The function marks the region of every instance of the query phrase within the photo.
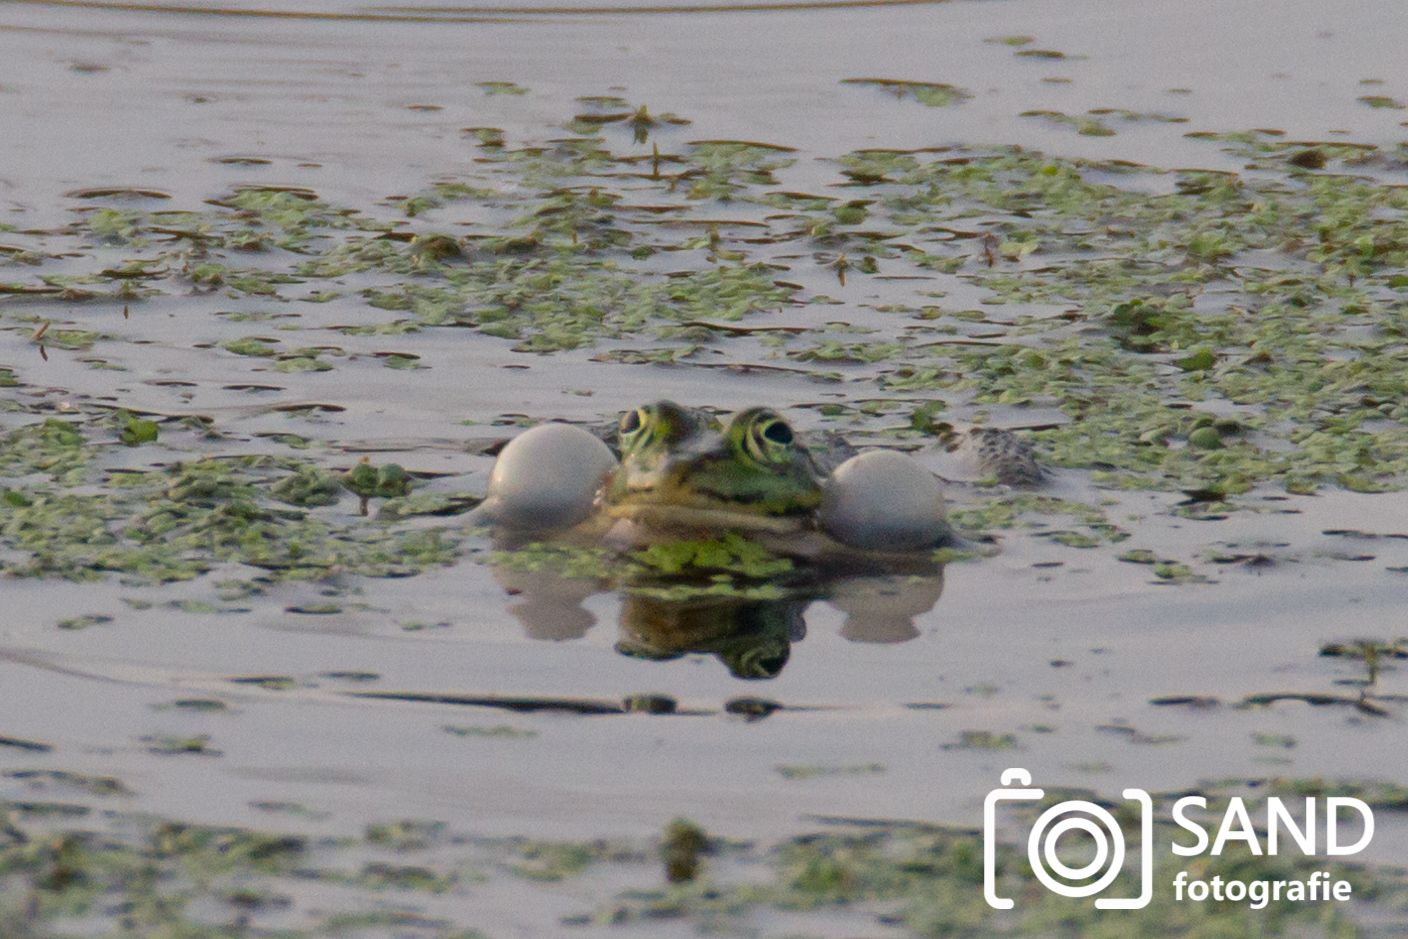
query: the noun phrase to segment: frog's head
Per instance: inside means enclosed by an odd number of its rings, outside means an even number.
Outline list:
[[[618,425],[622,463],[604,492],[608,513],[651,526],[713,530],[793,531],[810,521],[820,503],[822,479],[812,459],[787,422],[773,410],[760,407],[737,413],[726,426],[708,412],[688,409],[667,400],[626,411]]]

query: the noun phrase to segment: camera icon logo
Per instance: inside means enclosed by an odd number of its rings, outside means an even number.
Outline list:
[[[1110,811],[1088,800],[1067,800],[1044,810],[1032,827],[1028,840],[1028,859],[1032,871],[1040,883],[1055,894],[1072,898],[1090,897],[1107,889],[1124,869],[1126,850],[1124,833]],[[1012,909],[1014,900],[996,894],[996,806],[999,801],[1035,801],[1044,798],[1045,790],[1031,787],[1032,775],[1023,768],[1009,768],[1001,774],[1001,787],[990,791],[984,802],[984,893],[987,904],[996,909]],[[1143,909],[1152,899],[1153,807],[1148,791],[1127,787],[1121,795],[1140,806],[1141,835],[1140,852],[1140,891],[1136,897],[1098,897],[1093,901],[1097,909]],[[1057,853],[1059,838],[1070,832],[1082,832],[1093,840],[1096,856],[1082,867],[1069,866]]]

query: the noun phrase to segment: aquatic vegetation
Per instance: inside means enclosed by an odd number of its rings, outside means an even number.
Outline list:
[[[960,734],[959,740],[953,743],[943,745],[945,749],[962,750],[1000,751],[1015,749],[1019,746],[1017,739],[1014,735],[1005,733],[996,733],[989,731],[965,731]]]
[[[486,560],[491,564],[509,571],[548,572],[569,578],[610,582],[629,595],[679,601],[709,597],[764,600],[780,599],[789,595],[788,577],[797,567],[792,560],[773,554],[756,542],[732,533],[719,538],[658,543],[622,554],[598,547],[583,547],[551,542],[536,542],[510,550],[493,551]]]
[[[766,881],[719,881],[631,891],[597,913],[597,922],[636,924],[666,918],[707,925],[713,934],[740,935],[765,910],[785,911],[804,923],[808,917],[845,914],[864,922],[875,919],[915,936],[1104,935],[1166,936],[1234,933],[1246,913],[1234,904],[1175,903],[1166,892],[1156,891],[1154,905],[1115,924],[1090,907],[1066,902],[1045,891],[1027,891],[1011,916],[996,915],[982,899],[982,848],[976,836],[938,827],[897,825],[815,833],[785,842],[774,849],[773,877]],[[1272,935],[1356,935],[1356,925],[1339,910],[1318,910],[1307,904],[1284,904],[1257,921],[1261,932]],[[1295,877],[1298,867],[1289,861],[1237,855],[1220,859],[1214,870],[1228,877],[1273,879]],[[1389,896],[1402,896],[1403,884],[1368,879],[1363,871],[1336,867],[1335,876],[1350,879],[1357,895],[1368,894],[1390,903]],[[1167,883],[1178,866],[1173,858],[1159,858],[1154,882]],[[1016,851],[1003,848],[1004,863],[1011,863]]]
[[[716,540],[682,541],[651,545],[632,553],[632,558],[649,570],[667,576],[689,571],[712,571],[732,573],[751,578],[764,578],[778,575],[792,569],[792,562],[771,554],[754,542],[733,534],[728,534]]]
[[[115,416],[115,420],[119,427],[119,439],[125,445],[134,447],[147,443],[155,443],[159,438],[159,424],[155,421],[136,418],[124,412],[120,411]]]
[[[1405,105],[1390,96],[1380,95],[1366,95],[1358,97],[1358,101],[1372,108],[1383,109],[1403,110]]]
[[[667,826],[661,840],[660,851],[667,881],[674,883],[691,881],[697,876],[701,863],[701,855],[707,852],[709,846],[707,836],[703,829],[689,820],[680,818],[673,821]]]
[[[986,37],[983,41],[990,44],[1004,45],[1012,47],[1020,47],[1028,45],[1035,41],[1034,37],[1026,35],[1017,34]]]
[[[881,89],[900,98],[910,98],[929,107],[944,107],[959,103],[972,97],[972,93],[964,89],[950,84],[877,78],[853,78],[841,80],[843,84],[869,86]]]
[[[522,729],[507,725],[480,726],[464,725],[448,725],[443,728],[448,733],[460,737],[471,737],[501,739],[525,739],[537,737],[536,731]]]
[[[1408,284],[1408,196],[1373,175],[1399,157],[1354,143],[1288,141],[1266,132],[1190,135],[1245,159],[1245,173],[1168,170],[1111,161],[1063,159],[1020,148],[870,149],[834,156],[830,190],[787,189],[799,155],[774,143],[735,140],[657,141],[648,153],[604,127],[660,131],[686,119],[605,95],[578,101],[580,137],[527,143],[498,128],[466,128],[474,164],[375,206],[340,206],[303,187],[239,187],[195,209],[87,190],[71,227],[25,241],[23,261],[7,267],[5,323],[40,349],[119,369],[148,312],[169,298],[210,291],[229,301],[214,319],[228,327],[183,352],[249,371],[248,395],[280,381],[391,367],[409,382],[436,369],[424,346],[386,349],[376,339],[432,332],[529,355],[578,351],[592,361],[774,375],[844,386],[854,406],[828,402],[817,415],[874,443],[934,446],[946,424],[1059,412],[1027,433],[1042,460],[1107,490],[1202,494],[1198,502],[1171,510],[1191,517],[1242,511],[1261,493],[1385,492],[1408,486],[1408,329],[1400,300]],[[147,414],[52,413],[8,395],[4,412],[21,417],[0,435],[0,538],[11,574],[156,582],[191,579],[234,561],[279,579],[403,575],[456,560],[457,538],[419,523],[466,510],[473,494],[423,490],[399,464],[354,463],[315,443],[322,435],[263,431],[252,452],[191,460],[191,441],[220,438],[220,423]],[[642,592],[778,597],[786,563],[713,542],[618,558],[532,546],[501,562],[591,578],[621,573]],[[955,506],[955,522],[976,532],[1017,528],[1069,549],[1118,553],[1130,530],[1093,504],[985,491]],[[1197,560],[1148,549],[1123,554],[1129,570],[1168,584],[1207,581]],[[879,79],[884,90],[942,105],[963,100],[961,88]],[[1172,121],[1178,118],[1106,107],[1063,122]],[[336,300],[337,319],[314,326],[310,311]],[[996,37],[1016,52],[1039,52],[1026,37]],[[122,320],[79,311],[121,304]],[[521,87],[487,82],[486,93],[520,94]],[[0,386],[24,387],[7,365]]]
[[[628,928],[669,920],[724,936],[754,935],[759,922],[784,915],[794,931],[847,916],[860,929],[885,926],[921,936],[1104,935],[1103,929],[1144,937],[1232,934],[1246,927],[1244,904],[1175,902],[1167,889],[1156,890],[1152,907],[1118,919],[1041,890],[1026,891],[1010,916],[994,912],[983,900],[982,836],[967,829],[872,819],[855,826],[838,819],[824,829],[758,845],[720,837],[683,818],[672,821],[653,844],[649,839],[579,841],[468,837],[437,821],[406,819],[371,824],[358,836],[334,838],[180,824],[110,810],[85,833],[56,833],[67,816],[63,802],[0,804],[0,927],[17,936],[122,906],[125,923],[146,935],[221,936],[235,920],[246,931],[271,931],[295,939],[386,926],[407,937],[481,937],[466,920],[479,904],[433,902],[502,895],[526,903],[557,896],[565,883],[581,905],[560,924]],[[1352,884],[1355,904],[1271,904],[1256,920],[1260,934],[1274,936],[1376,935],[1372,923],[1400,908],[1408,892],[1401,870],[1328,863],[1323,858],[1259,857],[1234,847],[1223,855],[1189,863],[1159,852],[1154,882],[1167,885],[1176,870],[1248,880],[1300,878],[1321,867]],[[1231,780],[1202,788],[1211,818],[1248,788],[1285,797],[1353,795],[1388,813],[1403,810],[1403,792],[1307,779]],[[117,780],[52,777],[100,799],[119,797],[125,791]],[[1065,797],[1099,798],[1095,793],[1053,792],[1031,814]],[[1016,866],[1019,849],[999,845],[1001,869]],[[301,815],[300,806],[268,803],[265,811]],[[601,883],[613,883],[614,896],[594,892]]]
[[[834,766],[824,766],[808,764],[786,764],[775,767],[776,772],[786,780],[803,780],[835,776],[876,775],[885,772],[884,766],[879,764],[869,764]]]
[[[1046,110],[1031,110],[1021,113],[1025,117],[1038,117],[1053,123],[1073,127],[1080,135],[1101,137],[1114,135],[1115,131],[1096,117],[1081,117],[1068,115],[1062,112]]]
[[[455,540],[439,529],[399,530],[393,524],[357,522],[355,515],[334,512],[321,517],[289,506],[325,506],[337,501],[331,477],[308,462],[269,457],[202,458],[151,471],[105,471],[98,465],[105,446],[92,437],[101,431],[102,421],[73,422],[51,419],[19,428],[0,440],[0,468],[11,486],[3,491],[7,510],[0,517],[0,538],[25,556],[4,566],[7,574],[88,579],[115,572],[131,583],[157,583],[194,578],[226,561],[262,568],[271,578],[320,578],[345,569],[373,576],[396,576],[454,560]],[[374,496],[403,495],[407,484],[403,469],[386,467],[373,471]],[[140,444],[155,441],[155,431],[132,428],[131,419],[122,428]],[[92,493],[93,484],[106,482],[104,490]],[[121,438],[106,447],[128,444]]]
[[[478,87],[484,89],[485,93],[491,95],[505,94],[510,95],[523,95],[528,93],[528,89],[509,81],[483,81],[476,83]]]

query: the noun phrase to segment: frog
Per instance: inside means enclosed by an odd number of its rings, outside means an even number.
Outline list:
[[[582,637],[597,618],[583,602],[602,590],[618,593],[621,637],[616,650],[632,658],[659,660],[694,654],[714,655],[739,679],[771,679],[787,664],[789,647],[804,636],[804,614],[811,601],[824,600],[843,617],[840,634],[853,643],[902,643],[920,635],[915,620],[933,608],[942,596],[945,564],[958,554],[991,554],[990,540],[951,528],[945,513],[944,480],[925,464],[929,455],[882,448],[859,451],[835,434],[801,433],[775,408],[754,405],[730,414],[659,400],[627,409],[612,425],[592,431],[571,423],[547,422],[525,430],[502,445],[490,476],[486,498],[469,516],[471,525],[488,529],[497,548],[489,565],[510,598],[509,610],[532,637],[558,639]],[[1035,458],[1023,440],[990,439],[1009,432],[975,428],[967,448],[986,457],[983,473],[1020,480]],[[519,547],[553,544],[589,549],[604,574],[504,563]]]
[[[624,411],[614,429],[620,457],[599,437],[575,425],[553,422],[539,425],[515,437],[499,452],[485,500],[472,516],[471,522],[525,534],[586,533],[609,544],[643,544],[671,538],[696,538],[737,532],[791,556],[843,553],[914,554],[956,544],[961,540],[946,520],[942,481],[911,456],[887,448],[858,452],[833,436],[810,446],[781,413],[767,406],[748,407],[725,419],[712,412],[661,400]]]

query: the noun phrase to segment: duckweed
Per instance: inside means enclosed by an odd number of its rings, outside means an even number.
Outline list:
[[[572,896],[580,906],[562,922],[639,929],[664,917],[721,936],[753,935],[766,917],[784,916],[793,931],[805,931],[846,916],[855,931],[898,928],[917,936],[1108,935],[1156,937],[1241,934],[1246,924],[1243,904],[1176,902],[1166,886],[1188,862],[1157,852],[1153,904],[1108,926],[1110,915],[1040,890],[1026,891],[1011,914],[997,914],[983,901],[982,835],[971,830],[869,819],[864,826],[841,825],[757,846],[711,835],[687,819],[674,820],[657,841],[553,841],[467,838],[434,821],[407,819],[370,825],[360,837],[333,839],[180,824],[108,812],[98,833],[54,834],[62,806],[0,806],[0,930],[20,936],[122,906],[125,928],[143,935],[229,936],[219,922],[240,921],[242,931],[275,933],[293,939],[379,927],[409,937],[478,937],[466,916],[501,890],[523,903]],[[1301,879],[1319,868],[1352,884],[1354,904],[1274,903],[1256,917],[1259,935],[1336,937],[1365,934],[1376,917],[1388,922],[1408,894],[1401,871],[1326,863],[1324,858],[1254,857],[1236,846],[1194,869],[1199,878]],[[1387,812],[1402,809],[1403,793],[1309,779],[1230,780],[1205,788],[1210,813],[1221,812],[1230,796],[1254,790],[1284,796],[1354,795]],[[999,869],[1017,868],[1019,849],[999,845]],[[1069,796],[1099,798],[1093,793],[1053,792],[1029,814]],[[107,780],[94,793],[119,794],[122,784]],[[1160,845],[1173,833],[1170,822],[1158,820]],[[465,902],[422,904],[433,898]],[[294,877],[300,890],[284,889]]]
[[[843,84],[869,86],[881,89],[901,98],[910,98],[929,107],[944,107],[959,103],[972,97],[972,93],[962,88],[950,84],[875,78],[843,79]]]
[[[156,583],[191,579],[226,561],[261,568],[273,578],[321,578],[344,570],[372,576],[400,576],[455,560],[455,540],[441,529],[403,530],[393,524],[367,523],[344,513],[312,514],[307,509],[337,502],[335,483],[327,473],[309,462],[258,456],[198,459],[151,471],[110,473],[97,468],[104,445],[96,439],[104,420],[70,421],[51,419],[17,429],[0,440],[0,471],[17,485],[5,491],[6,511],[0,515],[0,540],[21,552],[20,559],[7,565],[8,574],[90,579],[114,572],[131,583]],[[404,495],[409,483],[404,471],[390,465],[372,471],[376,496]],[[94,484],[106,484],[98,494],[90,491]]]
[[[1217,511],[1238,511],[1256,490],[1386,492],[1408,485],[1408,328],[1400,304],[1408,261],[1407,195],[1374,174],[1396,166],[1401,154],[1345,142],[1289,142],[1269,133],[1190,134],[1245,160],[1244,173],[1169,170],[1000,147],[840,153],[828,166],[836,186],[816,192],[786,189],[797,154],[769,141],[657,139],[649,152],[605,127],[663,130],[686,119],[618,99],[583,99],[577,137],[521,142],[498,128],[466,128],[475,164],[380,206],[340,206],[300,187],[241,187],[195,210],[89,207],[56,240],[70,258],[62,272],[49,269],[57,250],[36,250],[5,287],[24,303],[128,301],[140,317],[144,299],[212,290],[242,301],[221,317],[271,324],[270,333],[222,339],[217,347],[256,370],[311,378],[357,364],[339,348],[300,343],[283,301],[331,296],[366,314],[340,330],[358,336],[459,328],[527,354],[581,349],[598,361],[783,373],[846,386],[871,404],[850,411],[887,442],[929,443],[932,420],[878,430],[883,414],[944,414],[947,421],[981,420],[994,409],[1063,413],[1030,434],[1044,462],[1085,473],[1098,487],[1217,493]],[[7,571],[34,576],[118,576],[144,582],[186,579],[233,560],[285,577],[321,577],[340,571],[399,575],[454,560],[455,543],[441,532],[400,527],[414,515],[454,514],[470,496],[409,494],[410,476],[326,465],[325,456],[223,458],[109,473],[110,444],[165,450],[179,434],[217,430],[131,414],[108,435],[83,411],[57,417],[8,399],[6,413],[33,412],[0,438]],[[1028,524],[1021,516],[1073,513],[1081,519],[1051,536],[1069,547],[1115,544],[1126,534],[1091,507],[1018,500],[962,507],[958,524],[980,530]],[[710,569],[751,590],[787,571],[717,545],[651,553],[625,562],[658,579]],[[121,341],[95,326],[7,313],[52,351],[86,354]],[[929,104],[956,104],[965,92],[934,82],[856,79]],[[1103,108],[1083,115],[1036,115],[1076,125],[1178,118]],[[385,500],[372,521],[345,510],[334,479],[359,498]],[[596,573],[622,560],[583,555],[557,561]],[[832,297],[802,285],[815,267],[830,267]],[[1158,580],[1188,580],[1180,561],[1155,557]],[[434,364],[397,351],[376,356],[391,369]],[[866,329],[842,322],[841,301],[865,307]],[[1019,53],[1044,54],[1025,37],[996,37]],[[521,86],[488,81],[485,93],[521,94]],[[947,295],[977,288],[980,300],[950,305]],[[543,563],[549,554],[531,549],[524,563]],[[7,366],[0,385],[19,384]]]
[[[547,571],[564,577],[609,582],[628,595],[679,602],[709,598],[726,598],[742,600],[778,600],[793,593],[790,575],[797,571],[794,561],[774,554],[758,543],[732,533],[714,539],[682,540],[655,544],[621,554],[601,548],[586,548],[557,543],[536,542],[519,548],[492,552],[487,559],[491,565],[514,571]]]

